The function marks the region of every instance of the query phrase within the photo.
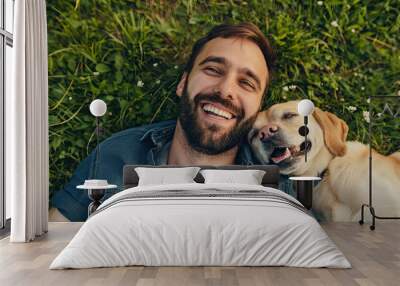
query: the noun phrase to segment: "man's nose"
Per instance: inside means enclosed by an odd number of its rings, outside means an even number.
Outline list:
[[[263,141],[267,140],[272,137],[278,132],[279,128],[276,124],[270,123],[260,129],[258,134],[261,141]]]
[[[222,79],[216,88],[216,89],[220,94],[221,96],[229,99],[232,100],[234,99],[234,95],[235,83],[234,78],[231,76],[227,76]]]

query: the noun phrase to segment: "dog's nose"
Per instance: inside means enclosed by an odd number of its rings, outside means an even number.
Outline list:
[[[273,124],[268,124],[259,130],[259,137],[261,141],[266,140],[273,136],[278,132],[279,128],[277,125]]]

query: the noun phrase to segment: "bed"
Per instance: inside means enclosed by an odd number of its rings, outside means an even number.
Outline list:
[[[137,265],[152,266],[276,266],[350,268],[350,264],[343,254],[330,239],[315,219],[303,205],[291,196],[277,189],[279,181],[279,169],[275,166],[198,166],[203,170],[217,169],[222,170],[265,170],[260,185],[229,183],[205,183],[202,175],[198,172],[193,183],[172,184],[138,185],[139,179],[136,171],[138,167],[151,167],[140,165],[129,165],[124,167],[123,174],[124,190],[106,200],[84,224],[72,240],[50,265],[50,269],[109,267]],[[175,168],[178,166],[154,166],[158,168]]]

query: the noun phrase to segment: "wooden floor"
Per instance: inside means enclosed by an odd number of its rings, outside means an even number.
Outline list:
[[[358,285],[380,285],[385,286],[400,285],[400,221],[378,221],[376,231],[370,231],[368,225],[361,226],[355,223],[340,223],[323,225],[324,229],[343,252],[352,264],[353,268],[348,270],[336,269],[315,269],[280,267],[131,267],[76,270],[48,270],[49,264],[73,236],[80,227],[81,223],[50,223],[48,234],[39,239],[27,244],[10,244],[8,237],[0,241],[0,286],[35,285],[66,285],[70,286],[93,285],[135,285],[139,286],[162,285],[172,286],[187,285],[225,285],[229,286],[240,285],[258,286],[265,285]]]

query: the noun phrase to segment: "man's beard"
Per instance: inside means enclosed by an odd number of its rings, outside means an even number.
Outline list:
[[[240,144],[246,137],[257,117],[257,112],[245,120],[243,119],[245,114],[243,109],[235,106],[231,101],[223,98],[217,93],[200,93],[195,96],[194,100],[190,100],[187,88],[187,83],[186,81],[179,107],[180,111],[179,121],[186,136],[188,142],[191,147],[198,152],[209,155],[215,155],[227,151]],[[207,130],[203,130],[199,121],[197,110],[201,108],[200,103],[203,99],[209,102],[215,102],[220,104],[230,110],[235,112],[236,118],[231,120],[236,120],[235,125],[217,140],[213,139],[212,133],[218,131],[223,128],[215,124],[206,127]]]

